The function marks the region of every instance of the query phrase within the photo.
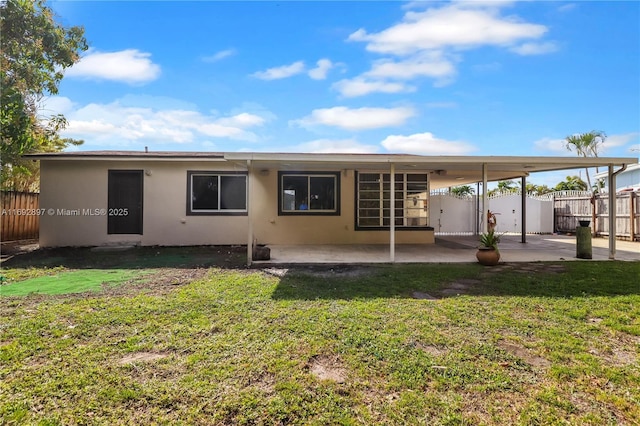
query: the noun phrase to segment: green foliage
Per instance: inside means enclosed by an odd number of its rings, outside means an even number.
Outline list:
[[[475,192],[474,188],[470,185],[459,185],[461,186],[452,187],[450,191],[451,193],[460,197],[465,197],[473,195]]]
[[[0,76],[1,98],[0,119],[2,168],[1,175],[3,189],[32,190],[37,177],[37,164],[21,159],[22,155],[34,152],[49,152],[62,150],[70,144],[78,144],[83,142],[59,137],[59,133],[67,124],[63,116],[40,117],[39,105],[43,96],[57,94],[59,83],[63,76],[63,71],[78,61],[80,53],[88,48],[82,27],[64,28],[55,22],[53,11],[41,0],[7,0],[0,3]]]
[[[540,195],[546,194],[554,191],[553,190],[553,189],[548,187],[547,185],[537,185],[532,183],[528,183],[527,182],[526,187],[527,194]]]
[[[554,190],[559,191],[565,191],[569,190],[580,191],[585,191],[588,189],[588,185],[581,179],[577,176],[567,176],[565,181],[560,182],[555,186]]]
[[[487,191],[488,196],[499,194],[518,192],[519,186],[515,181],[511,180],[504,181],[499,181],[496,188]]]
[[[565,139],[565,147],[570,151],[575,151],[578,156],[587,157],[598,157],[598,152],[600,147],[605,141],[607,136],[605,132],[597,130],[593,130],[585,133],[580,133],[568,136]],[[588,168],[586,168],[586,175],[588,184],[587,188],[591,189],[592,187],[591,181]]]
[[[480,235],[480,243],[481,247],[490,248],[498,251],[498,245],[500,241],[500,235],[496,234],[494,230],[489,230],[489,231]]]

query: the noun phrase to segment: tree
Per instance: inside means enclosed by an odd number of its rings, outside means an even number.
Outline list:
[[[570,151],[575,151],[579,156],[588,157],[598,157],[599,147],[603,144],[607,137],[604,131],[593,130],[589,132],[571,135],[565,138],[565,146]],[[585,168],[586,172],[587,182],[589,191],[593,191],[588,168]]]
[[[515,181],[511,180],[504,181],[499,181],[496,188],[486,192],[490,196],[497,194],[502,194],[514,192],[518,191],[518,186]]]
[[[40,104],[44,95],[56,95],[65,69],[71,66],[80,59],[80,53],[88,48],[82,27],[65,28],[55,22],[53,11],[41,0],[5,0],[0,2],[0,82],[1,92],[0,97],[1,167],[0,171],[3,188],[24,190],[33,184],[38,166],[21,158],[26,153],[60,151],[70,144],[79,144],[83,142],[60,137],[59,133],[68,124],[63,115],[45,117],[40,115]]]
[[[475,191],[473,187],[469,185],[459,185],[461,186],[457,186],[450,189],[450,193],[460,197],[465,197],[473,195]]]
[[[587,184],[578,176],[567,176],[565,180],[557,184],[554,189],[557,191],[571,190],[580,191],[586,191],[588,188]]]
[[[531,183],[527,183],[526,186],[526,190],[527,194],[542,195],[554,191],[546,185],[538,185]]]

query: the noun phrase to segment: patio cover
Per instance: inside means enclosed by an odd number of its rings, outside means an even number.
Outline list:
[[[521,179],[522,188],[526,187],[526,178],[532,173],[574,169],[592,167],[607,167],[610,186],[615,188],[615,177],[630,164],[636,163],[638,159],[627,157],[528,157],[506,156],[428,156],[397,154],[316,154],[294,153],[248,153],[224,153],[225,160],[235,162],[240,166],[245,163],[250,175],[255,171],[272,168],[280,170],[328,170],[345,169],[390,171],[392,187],[395,172],[426,171],[430,173],[429,185],[431,190],[478,182],[483,182],[483,188],[487,188],[487,182],[514,179]],[[611,192],[608,197],[611,208],[609,216],[609,259],[615,259],[615,192]],[[395,232],[394,209],[391,209],[390,228],[390,262],[395,262]],[[522,243],[526,243],[526,193],[522,190]],[[248,264],[251,264],[253,233],[251,207],[249,207]],[[482,218],[481,232],[485,230],[486,219],[487,191],[483,190],[481,206]],[[394,194],[392,190],[390,203],[394,205]]]

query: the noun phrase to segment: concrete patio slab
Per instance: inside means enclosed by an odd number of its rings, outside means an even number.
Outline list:
[[[390,263],[389,245],[268,245],[271,249],[271,259],[267,261],[256,261],[255,264],[311,264]],[[577,260],[588,261],[576,258],[576,242],[574,236],[560,235],[527,235],[527,243],[522,244],[520,236],[503,235],[500,242],[501,262],[571,261]],[[476,236],[438,236],[435,244],[413,245],[397,245],[395,251],[395,263],[465,263],[477,261],[475,255],[478,244]],[[640,242],[616,241],[616,260],[629,261],[640,261]],[[608,238],[593,238],[593,260],[600,261],[609,260]]]

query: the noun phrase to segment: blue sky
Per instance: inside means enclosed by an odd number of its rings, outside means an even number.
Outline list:
[[[58,96],[46,100],[45,113],[64,113],[70,123],[64,135],[85,140],[80,150],[108,149],[205,151],[336,152],[409,153],[431,155],[571,155],[561,143],[567,135],[597,129],[609,134],[600,155],[638,157],[640,136],[640,3],[635,1],[597,2],[511,2],[507,1],[409,2],[293,2],[289,1],[233,2],[86,2],[50,2],[64,26],[83,25],[91,48],[80,62],[66,72]]]

